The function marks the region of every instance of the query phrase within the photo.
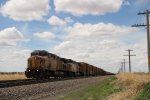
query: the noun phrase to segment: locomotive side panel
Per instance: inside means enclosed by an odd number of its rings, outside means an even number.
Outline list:
[[[59,59],[57,61],[57,70],[64,71],[65,70],[63,66],[63,62]]]
[[[72,72],[77,72],[78,70],[77,69],[77,65],[73,63],[71,63],[71,68]]]
[[[90,76],[93,75],[93,66],[91,65],[89,65],[89,74]]]
[[[91,65],[91,75],[94,76],[94,67],[95,66]]]
[[[97,70],[96,72],[97,68],[98,67],[93,66],[93,75],[95,76],[97,74]]]
[[[79,71],[81,76],[85,76],[87,74],[87,70],[86,63],[80,62],[79,65]]]
[[[50,59],[46,57],[45,60],[45,69],[47,70],[51,70],[51,66]]]
[[[58,69],[57,66],[57,60],[56,60],[52,58],[50,58],[49,62],[50,60],[50,70],[55,71]]]
[[[87,70],[87,74],[89,77],[90,73],[90,65],[88,64],[86,64]]]
[[[76,69],[74,64],[72,63],[68,63],[68,71],[71,72],[76,72]]]

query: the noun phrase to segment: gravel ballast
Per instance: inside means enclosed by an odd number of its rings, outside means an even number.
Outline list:
[[[52,82],[44,83],[34,84],[21,86],[17,86],[5,88],[1,88],[0,91],[0,100],[57,100],[59,96],[63,95],[70,92],[87,86],[93,84],[97,83],[111,76],[97,76],[99,77],[94,77],[84,78],[76,79],[61,81]]]

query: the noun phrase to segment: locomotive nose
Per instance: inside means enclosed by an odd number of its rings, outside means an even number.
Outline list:
[[[45,58],[40,56],[31,56],[28,60],[28,67],[25,72],[25,74],[28,78],[37,77],[37,76],[41,71],[41,70],[45,65]]]

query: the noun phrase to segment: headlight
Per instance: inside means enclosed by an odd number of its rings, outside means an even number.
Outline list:
[[[39,71],[38,69],[37,72]]]
[[[29,72],[31,71],[29,70],[28,70]]]

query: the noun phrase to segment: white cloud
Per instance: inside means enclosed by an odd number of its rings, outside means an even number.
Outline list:
[[[49,32],[42,32],[40,33],[34,33],[34,37],[35,36],[39,38],[46,39],[50,39],[55,38],[55,35],[53,33]]]
[[[70,23],[74,22],[72,18],[71,17],[67,17],[63,20],[65,20],[65,22]]]
[[[55,48],[55,50],[60,51],[63,49],[68,49],[72,48],[72,42],[70,41],[65,41],[61,43],[60,43],[58,47]]]
[[[134,31],[138,29],[136,28],[134,28],[123,26],[114,25],[110,23],[107,24],[103,23],[93,24],[95,25],[91,24],[87,24],[75,23],[73,27],[68,27],[70,28],[65,29],[69,34],[70,32],[69,36],[72,37],[90,37],[94,35],[95,35],[105,38],[103,37],[108,37],[112,36],[116,37],[131,33],[131,32],[135,32]]]
[[[18,39],[16,40],[21,39],[23,38],[23,35],[14,27],[10,28],[7,28],[1,31],[0,32],[0,39]]]
[[[105,13],[109,13],[116,12],[120,9],[123,2],[123,0],[114,0],[116,1],[112,0],[107,1],[105,0],[83,0],[85,1],[77,0],[56,0],[54,1],[55,9],[57,12],[61,12],[61,11],[70,13],[77,16],[86,15],[104,15]]]
[[[20,21],[28,21],[37,20],[41,20],[44,18],[42,17],[48,15],[50,7],[49,4],[49,0],[8,0],[1,8],[1,13],[5,16],[7,16],[13,19],[13,20]]]
[[[116,72],[119,70],[120,66],[120,60],[124,58],[123,55],[128,53],[125,50],[130,48],[134,50],[133,53],[137,55],[136,57],[132,57],[131,59],[132,61],[133,71],[147,71],[146,47],[146,37],[144,33],[143,35],[143,32],[136,28],[132,28],[127,26],[122,26],[111,24],[112,23],[107,24],[103,23],[93,24],[87,24],[77,23],[70,27],[65,29],[65,30],[68,34],[63,42],[56,46],[53,50],[53,52],[63,57],[72,59],[76,61],[83,61],[94,65],[102,68],[108,71]],[[128,39],[129,43],[125,41],[127,41]],[[141,70],[141,66],[143,67]],[[133,38],[136,37],[138,38]]]
[[[47,21],[50,25],[57,26],[61,26],[66,25],[70,23],[73,23],[74,22],[71,17],[66,17],[63,19],[60,18],[56,16],[51,16]]]
[[[127,0],[124,0],[123,3],[125,5],[129,6],[130,4],[131,3]]]
[[[12,28],[7,28],[1,31],[0,32],[0,45],[4,45],[2,46],[7,45],[16,45],[18,41],[20,41],[24,40],[24,37],[22,33],[18,31],[15,27],[10,27]]]
[[[52,16],[48,19],[48,23],[51,25],[66,25],[66,22],[58,17],[56,16]]]
[[[17,47],[7,46],[6,46],[0,49],[0,59],[2,59],[0,62],[0,72],[15,72],[19,71],[20,72],[24,72],[27,66],[27,59],[30,55],[31,50],[27,49],[21,49]]]
[[[7,28],[3,30],[0,31],[0,66],[1,64],[0,68],[0,72],[3,72],[8,71],[6,72],[13,71],[25,71],[26,65],[27,67],[27,59],[29,56],[31,51],[29,49],[25,48],[20,48],[18,47],[18,43],[22,43],[21,42],[26,40],[22,33],[15,28],[16,27],[10,27],[12,28]]]

